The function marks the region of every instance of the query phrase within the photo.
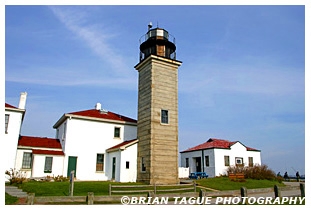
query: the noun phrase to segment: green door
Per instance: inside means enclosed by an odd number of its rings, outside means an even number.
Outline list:
[[[68,159],[68,164],[67,177],[70,177],[70,174],[73,169],[74,171],[74,177],[76,177],[76,169],[77,161],[77,157],[69,156]]]
[[[112,178],[114,181],[115,177],[116,165],[116,157],[113,157],[112,162]]]

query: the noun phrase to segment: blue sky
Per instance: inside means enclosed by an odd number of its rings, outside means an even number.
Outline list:
[[[6,6],[5,13],[5,102],[18,106],[20,92],[26,91],[28,95],[26,105],[27,110],[22,130],[22,135],[55,137],[54,123],[65,113],[95,108],[95,103],[100,102],[105,109],[137,119],[137,85],[138,74],[134,67],[139,61],[139,38],[147,32],[147,26],[150,21],[156,26],[166,29],[176,38],[177,59],[183,62],[179,70],[179,151],[202,143],[212,137],[234,141],[240,141],[244,144],[262,150],[262,163],[267,165],[276,172],[294,174],[296,169],[305,174],[305,6],[299,6],[161,6]]]

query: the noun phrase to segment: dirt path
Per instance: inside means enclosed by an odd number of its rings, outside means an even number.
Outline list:
[[[21,197],[23,198],[18,198],[18,201],[13,205],[26,205],[27,203],[27,198],[25,197]]]

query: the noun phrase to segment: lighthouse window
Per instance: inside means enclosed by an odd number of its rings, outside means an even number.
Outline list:
[[[146,171],[146,169],[144,157],[141,157],[141,171],[144,172]]]
[[[161,110],[161,123],[164,124],[168,124],[169,123],[168,118],[168,110]]]

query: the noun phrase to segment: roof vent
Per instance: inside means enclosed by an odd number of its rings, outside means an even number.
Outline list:
[[[103,114],[107,114],[108,112],[108,111],[104,109],[100,109],[100,113]]]

